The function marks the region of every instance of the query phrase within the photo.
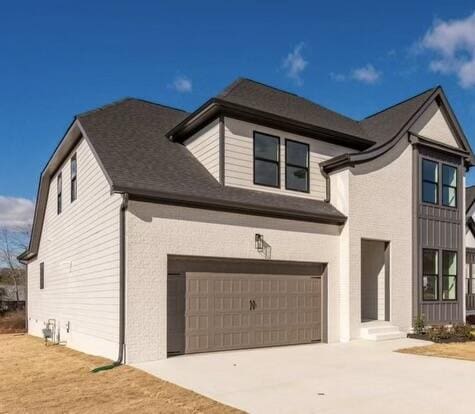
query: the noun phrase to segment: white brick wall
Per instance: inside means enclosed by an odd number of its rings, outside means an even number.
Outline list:
[[[365,238],[390,242],[390,318],[393,323],[403,329],[409,328],[412,323],[412,205],[412,147],[408,144],[406,149],[391,163],[383,168],[364,175],[350,175],[350,260],[351,288],[350,302],[351,312],[350,329],[352,338],[358,337],[361,318],[361,239]]]
[[[333,226],[204,210],[130,201],[127,216],[127,322],[126,337],[128,362],[135,362],[166,357],[166,298],[167,254],[184,255],[260,259],[264,258],[255,250],[254,233],[261,233],[272,248],[272,259],[277,260],[311,261],[328,263],[329,301],[329,341],[340,341],[338,303],[339,299],[338,282],[338,273],[339,228]]]
[[[61,329],[61,339],[67,341],[67,345],[82,351],[115,359],[118,351],[119,232],[119,211],[121,200],[120,195],[111,195],[108,182],[92,153],[86,140],[82,139],[77,147],[77,200],[71,203],[70,198],[70,157],[68,157],[55,176],[51,179],[42,234],[37,258],[28,264],[28,306],[29,334],[41,336],[45,321],[55,318]],[[56,176],[62,170],[63,189],[62,193],[63,203],[62,213],[58,216],[56,208]],[[39,290],[39,266],[44,261],[45,273],[45,289]],[[70,321],[70,333],[66,333],[66,325]]]

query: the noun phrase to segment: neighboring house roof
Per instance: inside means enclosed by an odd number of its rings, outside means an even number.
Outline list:
[[[466,203],[466,212],[467,214],[475,201],[475,185],[473,186],[466,187],[465,191]]]
[[[263,125],[277,125],[285,130],[292,130],[352,148],[365,151],[333,158],[322,165],[342,164],[357,157],[365,158],[378,156],[378,151],[394,139],[393,133],[400,134],[436,95],[445,99],[440,88],[435,88],[359,122],[346,117],[298,96],[248,79],[239,79],[191,114],[181,110],[138,99],[128,98],[76,116],[68,131],[45,168],[41,174],[30,247],[20,258],[27,259],[34,257],[37,253],[51,177],[82,136],[87,140],[114,192],[128,193],[133,196],[171,203],[301,220],[340,224],[347,218],[329,203],[312,199],[221,185],[181,142],[200,125],[223,114],[230,114],[238,118],[253,119]]]

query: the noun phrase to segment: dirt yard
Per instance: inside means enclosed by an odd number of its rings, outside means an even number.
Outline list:
[[[458,359],[475,361],[475,342],[440,344],[433,344],[425,346],[420,346],[398,350],[398,352],[419,355]]]
[[[25,332],[25,316],[24,311],[16,311],[8,312],[4,315],[0,315],[0,334],[9,333],[20,333]]]
[[[193,392],[156,378],[129,366],[121,366],[112,370],[95,373],[89,371],[94,368],[111,362],[105,359],[88,355],[60,346],[45,346],[42,340],[22,334],[10,335],[0,335],[0,413],[124,413],[128,412],[147,413],[237,413],[241,411],[223,405]]]

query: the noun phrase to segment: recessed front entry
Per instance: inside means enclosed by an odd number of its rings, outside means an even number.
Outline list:
[[[323,308],[323,275],[239,273],[206,272],[194,272],[168,273],[168,355],[284,345],[291,345],[321,341],[324,337]]]
[[[366,240],[364,238],[361,242],[361,318],[363,322],[376,320],[389,321],[390,298],[389,291],[389,243],[384,241],[372,240]]]

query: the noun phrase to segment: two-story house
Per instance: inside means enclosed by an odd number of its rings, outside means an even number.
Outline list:
[[[191,113],[138,99],[128,99],[76,116],[41,174],[30,248],[21,257],[28,265],[28,333],[41,336],[45,322],[53,318],[61,340],[75,349],[133,363],[177,354],[304,343],[349,341],[354,338],[386,339],[404,336],[419,314],[429,323],[447,323],[465,320],[464,174],[475,158],[440,86],[427,91],[357,122],[294,94],[245,79],[240,79]]]

